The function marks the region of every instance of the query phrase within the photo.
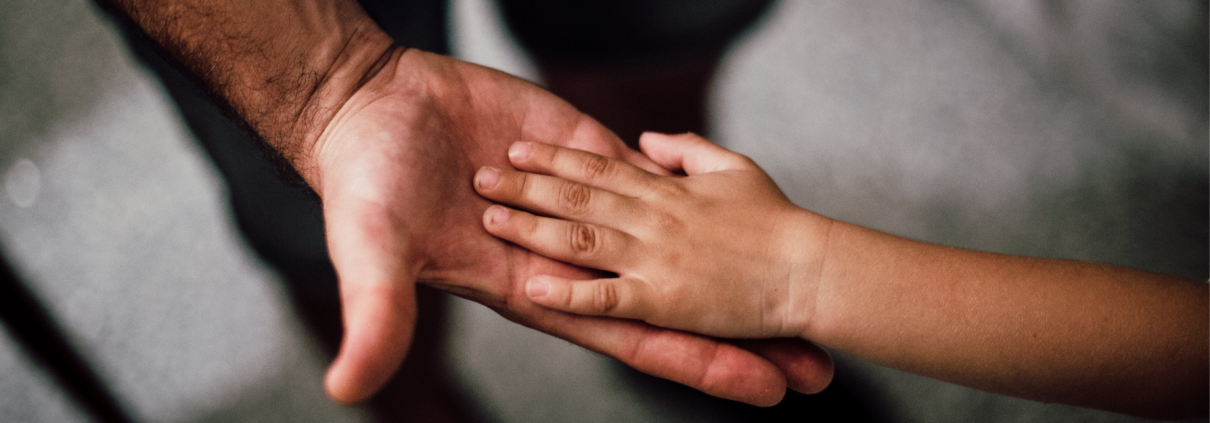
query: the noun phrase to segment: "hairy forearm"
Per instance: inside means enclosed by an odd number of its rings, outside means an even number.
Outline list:
[[[815,313],[805,337],[820,343],[889,366],[985,390],[1049,402],[1058,402],[1157,417],[1182,417],[1206,413],[1208,350],[1208,297],[1206,284],[1115,266],[984,253],[918,242],[839,222],[831,234],[824,271],[821,276]]]
[[[393,43],[353,0],[264,0],[251,2],[228,0],[107,0],[111,7],[125,14],[149,36],[199,79],[219,100],[224,102],[259,135],[307,177],[311,147],[326,123],[365,78],[382,65]]]

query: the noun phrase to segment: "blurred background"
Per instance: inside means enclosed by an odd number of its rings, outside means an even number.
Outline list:
[[[1206,1],[784,1],[779,2],[728,52],[710,88],[708,125],[714,141],[756,159],[797,204],[832,217],[921,240],[991,251],[1112,263],[1207,281],[1209,179]],[[234,230],[222,185],[159,84],[122,43],[118,30],[87,0],[0,0],[0,240],[17,273],[120,405],[137,421],[176,422],[243,421],[367,421],[363,409],[339,407],[326,399],[320,386],[327,359],[299,322],[274,271],[258,261]],[[491,422],[690,422],[767,420],[771,417],[642,378],[605,357],[508,322],[482,306],[456,299],[448,312],[450,335],[446,349],[458,388],[481,417]],[[1126,416],[991,395],[837,355],[837,393],[853,418],[884,422],[1137,421]],[[91,419],[11,333],[0,328],[0,422],[83,422]],[[487,0],[455,0],[451,14],[454,55],[540,82],[535,66],[504,29],[494,5]],[[810,420],[811,399],[796,398],[800,420]]]

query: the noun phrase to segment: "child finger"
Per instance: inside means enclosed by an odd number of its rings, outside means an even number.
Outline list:
[[[543,256],[585,267],[610,271],[615,271],[626,264],[625,260],[632,249],[633,237],[616,230],[595,225],[538,216],[522,211],[509,209],[498,205],[492,205],[484,212],[484,225],[487,231],[493,235],[517,244]]]
[[[484,167],[475,176],[475,186],[479,193],[489,199],[544,215],[613,227],[622,227],[631,222],[637,222],[639,215],[633,199],[606,190],[551,176]]]
[[[576,314],[613,317],[643,320],[651,316],[650,297],[651,293],[648,286],[642,281],[627,277],[576,281],[550,276],[536,276],[527,281],[526,294],[534,302],[549,308]]]
[[[551,175],[630,196],[637,196],[647,192],[650,185],[658,182],[660,177],[645,170],[622,161],[602,156],[585,151],[547,144],[526,142],[516,142],[509,148],[509,156],[511,163],[520,170]]]

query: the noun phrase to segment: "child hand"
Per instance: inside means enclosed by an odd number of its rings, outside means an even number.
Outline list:
[[[519,171],[483,167],[474,178],[477,192],[489,199],[538,214],[493,205],[483,216],[487,232],[554,259],[616,273],[616,278],[576,281],[538,275],[527,282],[527,294],[534,303],[567,312],[644,320],[653,325],[730,338],[801,337],[813,313],[816,289],[831,220],[794,206],[755,163],[693,134],[671,135],[647,133],[640,140],[643,151],[655,162],[671,170],[683,170],[688,177],[662,177],[633,166],[587,152],[543,144],[520,142],[511,145],[508,158]]]

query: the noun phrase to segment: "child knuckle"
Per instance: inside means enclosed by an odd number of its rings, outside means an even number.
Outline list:
[[[615,165],[611,160],[602,156],[594,155],[590,155],[582,164],[582,174],[586,180],[597,180],[606,178],[614,172]]]
[[[616,309],[619,304],[619,299],[616,285],[611,283],[601,283],[596,285],[592,297],[590,306],[593,311],[600,313],[607,313]]]
[[[590,206],[592,194],[591,190],[587,186],[572,182],[563,182],[559,189],[559,201],[560,205],[564,211],[577,215],[582,214],[587,212]]]
[[[572,251],[579,256],[590,256],[596,254],[601,248],[601,241],[596,229],[591,226],[578,223],[574,223],[569,230],[569,243]]]

